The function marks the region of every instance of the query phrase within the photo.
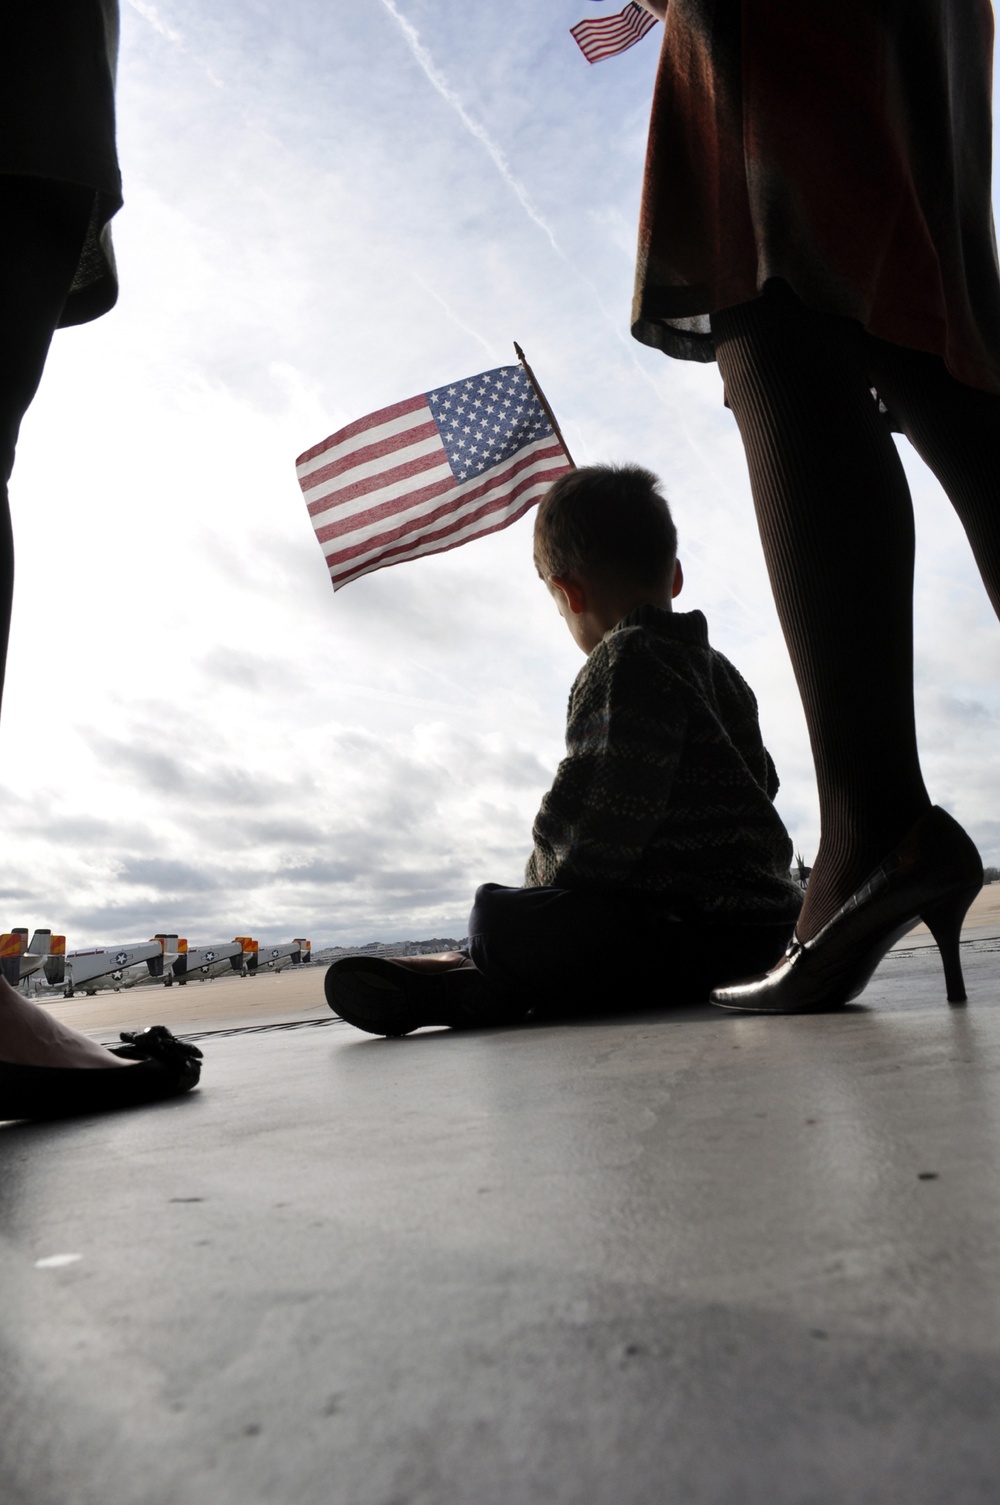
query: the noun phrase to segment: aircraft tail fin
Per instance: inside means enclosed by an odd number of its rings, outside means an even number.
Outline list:
[[[238,961],[237,969],[249,975],[256,974],[258,962],[258,942],[247,936],[238,936],[233,939],[242,946],[242,954]]]
[[[302,938],[294,938],[294,943],[298,949],[297,955],[293,956],[293,963],[300,964],[308,964],[311,960],[311,943],[308,939]]]
[[[37,929],[33,934],[26,950],[36,956],[46,956],[50,953],[51,929]]]
[[[176,943],[177,957],[172,967],[172,971],[175,977],[186,980],[188,943],[187,938],[178,938]]]
[[[12,932],[0,935],[0,976],[15,987],[20,980],[20,959],[28,933],[23,930],[16,930]]]
[[[153,978],[162,978],[164,973],[164,956],[166,936],[160,935],[152,938],[153,941],[158,941],[160,945],[160,953],[149,958],[146,962],[149,975]]]
[[[45,961],[43,970],[47,981],[51,986],[61,986],[65,981],[65,967],[66,937],[61,935],[55,935],[50,937],[49,951]]]

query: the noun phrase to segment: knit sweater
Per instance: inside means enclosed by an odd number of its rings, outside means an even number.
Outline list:
[[[772,922],[795,920],[801,896],[789,878],[792,845],[773,804],[779,780],[760,733],[755,696],[735,668],[709,645],[706,620],[700,611],[680,614],[645,605],[625,617],[594,649],[570,691],[566,739],[567,751],[533,826],[534,848],[526,869],[526,885],[604,891],[659,902],[682,918]]]

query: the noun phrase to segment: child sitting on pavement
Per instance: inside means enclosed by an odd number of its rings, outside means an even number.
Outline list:
[[[735,668],[709,644],[703,613],[672,610],[683,581],[671,514],[654,475],[638,466],[598,466],[567,471],[549,490],[537,510],[534,538],[535,566],[587,661],[570,691],[565,756],[533,824],[534,845],[521,889],[486,883],[476,892],[467,941],[458,952],[393,960],[349,955],[332,964],[326,976],[326,995],[333,1012],[369,1033],[397,1036],[431,1023],[466,1027],[515,1022],[531,1011],[567,1011],[594,1004],[619,1010],[703,1001],[714,986],[767,970],[786,949],[798,910],[801,892],[789,877],[792,845],[773,804],[779,781],[759,730],[755,697]]]

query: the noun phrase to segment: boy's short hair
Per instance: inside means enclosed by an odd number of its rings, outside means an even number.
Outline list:
[[[576,468],[556,480],[537,507],[534,534],[535,565],[542,577],[576,575],[604,581],[629,582],[656,590],[670,575],[676,558],[677,532],[657,476],[639,465],[599,465]]]

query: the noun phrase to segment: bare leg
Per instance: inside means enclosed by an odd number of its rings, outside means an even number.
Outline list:
[[[20,994],[4,980],[0,979],[0,1062],[11,1065],[86,1068],[128,1067],[132,1064],[112,1054],[101,1045],[53,1017],[48,1010]]]

